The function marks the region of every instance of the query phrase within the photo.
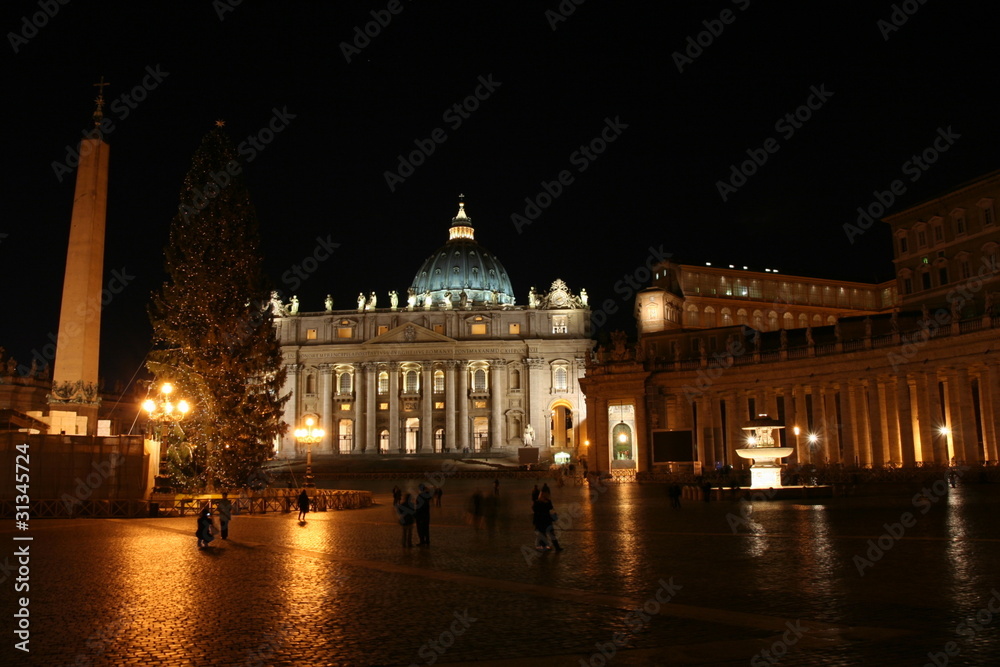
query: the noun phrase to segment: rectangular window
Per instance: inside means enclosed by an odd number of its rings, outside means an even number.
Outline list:
[[[912,278],[904,278],[903,283],[903,293],[908,294],[912,293]]]
[[[943,230],[941,226],[934,226],[934,238],[937,243],[943,240]]]
[[[967,261],[963,261],[961,264],[961,273],[963,279],[967,279],[971,277],[971,264]]]
[[[931,288],[931,277],[929,271],[924,271],[921,275],[922,289],[927,290]]]
[[[385,402],[381,403],[379,403],[379,410],[388,410],[389,408],[389,403]]]
[[[432,328],[432,329],[435,333],[444,334],[444,325],[442,324],[434,324]]]
[[[343,411],[349,411],[353,408],[351,403],[341,403],[340,406],[340,410]]]
[[[434,409],[437,410],[442,410],[446,407],[444,402],[435,402],[434,405]]]
[[[948,271],[946,267],[939,267],[939,285],[945,285],[949,283],[948,276]]]
[[[901,254],[904,254],[908,252],[908,246],[907,239],[905,236],[899,238],[899,249]]]
[[[478,400],[473,402],[474,406],[474,408],[479,409],[485,409],[487,406],[487,402],[485,401]]]
[[[991,204],[990,206],[983,208],[983,218],[984,226],[991,226],[995,223],[994,210]]]
[[[520,334],[520,323],[509,323],[509,334],[516,335]]]
[[[485,335],[487,332],[487,324],[471,324],[471,334],[476,335]]]
[[[920,247],[926,246],[927,242],[926,235],[926,231],[920,230],[917,235],[918,245]]]
[[[964,216],[959,216],[955,218],[955,222],[956,234],[962,235],[966,233],[966,229],[965,220]]]
[[[348,339],[353,338],[353,327],[339,327],[337,330],[337,337],[341,339]]]
[[[316,340],[317,338],[317,329],[311,328],[312,329],[307,329],[307,334],[306,336],[307,340]]]
[[[388,326],[383,325],[379,325],[377,328],[377,335],[382,335],[388,332],[389,328]]]

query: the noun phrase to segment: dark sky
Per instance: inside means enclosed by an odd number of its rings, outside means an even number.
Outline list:
[[[184,174],[202,135],[221,118],[237,145],[267,127],[277,109],[294,117],[244,166],[262,224],[268,274],[287,299],[295,289],[305,310],[319,310],[328,291],[339,308],[354,308],[357,292],[405,291],[423,260],[445,242],[459,192],[465,194],[478,239],[506,265],[520,304],[533,284],[541,288],[562,277],[575,292],[586,286],[594,305],[610,298],[620,311],[605,328],[630,325],[631,291],[621,280],[639,274],[654,248],[686,263],[736,264],[786,273],[875,282],[892,278],[888,232],[881,222],[850,244],[841,226],[895,179],[904,179],[908,191],[887,209],[890,213],[998,167],[995,91],[998,44],[995,10],[971,3],[903,2],[914,13],[890,31],[890,2],[765,3],[758,0],[627,4],[590,0],[556,23],[559,2],[400,2],[398,14],[386,14],[387,3],[242,3],[219,16],[222,2],[70,3],[34,31],[23,22],[41,11],[34,1],[3,5],[5,95],[4,204],[0,226],[1,344],[24,362],[56,332],[74,180],[54,171],[88,124],[99,77],[106,77],[111,165],[105,270],[135,276],[105,307],[101,366],[106,377],[130,377],[150,346],[145,304],[163,277],[162,252]],[[511,218],[565,169],[573,179],[531,225],[516,229]],[[446,137],[410,176],[390,190],[384,174],[437,130]],[[915,179],[903,165],[949,127],[960,137]],[[717,185],[749,151],[768,159],[724,202]],[[340,245],[298,286],[282,277],[316,250],[318,237]],[[374,20],[371,10],[391,19],[347,62],[341,45]],[[592,160],[574,153],[600,135],[610,119],[618,127],[614,142]],[[447,111],[478,90],[483,98],[465,119]],[[778,121],[810,101],[815,107],[797,128]],[[703,45],[679,71],[675,55],[700,35]],[[144,99],[130,108],[123,98],[138,86]]]

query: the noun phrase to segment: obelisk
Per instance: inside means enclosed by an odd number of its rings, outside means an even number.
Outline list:
[[[103,116],[103,88],[106,84],[101,78],[94,116],[94,128],[81,139],[60,315],[52,391],[48,397],[52,433],[95,435],[100,397],[98,389],[98,374],[103,278],[103,266],[109,162],[109,146],[101,137],[100,127]]]

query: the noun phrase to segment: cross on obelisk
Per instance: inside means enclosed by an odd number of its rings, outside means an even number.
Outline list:
[[[104,81],[103,74],[99,83],[92,84],[93,86],[99,88],[98,97],[95,99],[96,109],[93,116],[95,127],[99,126],[103,118],[103,108],[104,104],[103,91],[104,87],[110,85],[110,83]]]

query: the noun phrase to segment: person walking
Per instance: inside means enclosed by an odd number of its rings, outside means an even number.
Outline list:
[[[439,487],[435,487],[433,495],[434,497],[436,507],[441,507],[442,496],[443,494],[442,488],[438,486]]]
[[[305,489],[303,489],[299,495],[297,501],[299,511],[298,516],[298,520],[305,521],[310,508],[310,499]]]
[[[418,546],[430,546],[429,530],[430,516],[430,510],[432,495],[425,484],[420,484],[418,493],[414,501],[414,515],[418,537]]]
[[[411,494],[407,493],[395,507],[398,520],[402,527],[402,544],[403,548],[409,548],[413,546],[413,529],[415,521],[415,509]]]
[[[224,541],[228,539],[228,525],[232,518],[232,503],[228,498],[228,492],[224,491],[221,499],[217,504],[217,508],[220,524],[220,529],[221,537]]]
[[[494,483],[493,487],[494,489],[494,495],[499,497],[500,493],[500,482],[499,478],[494,479]]]
[[[672,509],[680,509],[681,505],[682,487],[678,484],[670,484],[668,488],[668,495],[670,499]]]
[[[197,525],[196,536],[198,540],[198,549],[206,548],[214,538],[212,534],[212,516],[210,506],[206,503],[200,511],[197,521]]]
[[[554,523],[557,518],[554,512],[554,508],[548,493],[543,490],[532,506],[533,522],[536,533],[536,549],[545,551],[553,549],[558,552],[563,550],[555,534]]]
[[[531,493],[531,498],[533,504],[538,498],[541,492],[537,484],[535,484],[533,489]]]
[[[393,504],[397,505],[400,503],[402,494],[400,487],[397,485],[395,485],[392,490]]]

